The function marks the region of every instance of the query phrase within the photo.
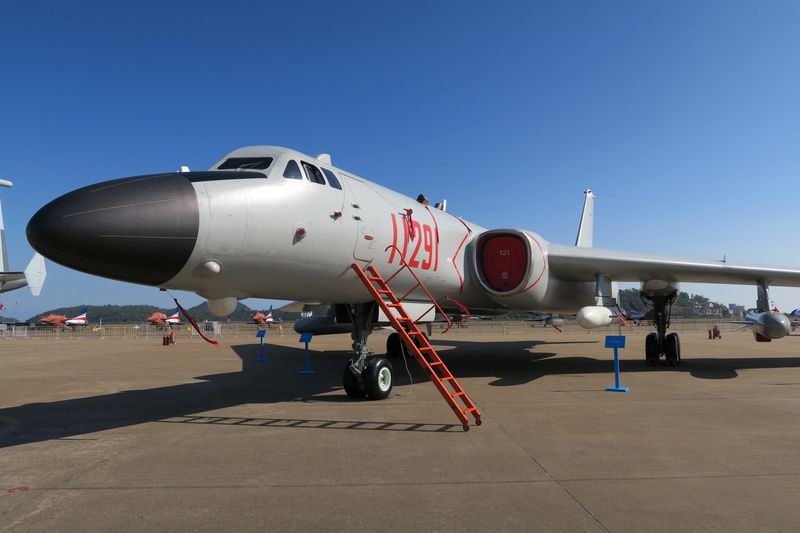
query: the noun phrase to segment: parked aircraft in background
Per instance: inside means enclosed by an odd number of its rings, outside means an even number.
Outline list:
[[[5,235],[4,224],[1,205],[0,208],[0,267],[2,267],[2,271],[0,271],[0,293],[8,292],[14,290],[27,286],[34,296],[39,296],[46,277],[46,269],[43,257],[39,254],[35,253],[25,270],[21,272],[15,272],[9,271],[8,259],[5,241]],[[5,187],[13,187],[12,182],[0,179],[0,186]]]
[[[68,318],[64,315],[50,314],[40,317],[39,323],[43,325],[48,325],[54,327],[59,327],[63,328],[69,326],[86,326],[89,322],[87,314],[87,309],[85,306],[80,313],[76,317]]]
[[[147,317],[147,321],[154,325],[162,326],[170,324],[173,325],[177,325],[181,324],[181,322],[178,307],[170,315],[164,314],[166,313],[160,311],[156,311]]]
[[[257,312],[250,318],[254,323],[260,325],[265,325],[274,323],[275,321],[272,314],[272,307],[271,305],[266,315],[262,312]]]
[[[334,304],[331,320],[318,324],[318,332],[345,327],[351,331],[354,353],[342,376],[349,396],[383,398],[391,392],[391,364],[367,348],[367,339],[375,324],[386,320],[368,288],[352,267],[371,265],[388,278],[404,263],[410,267],[391,279],[392,289],[400,296],[411,319],[433,320],[427,293],[416,284],[415,274],[446,313],[460,313],[456,300],[476,315],[500,314],[512,310],[573,314],[582,327],[593,328],[610,325],[615,318],[615,282],[641,282],[640,291],[653,308],[655,331],[645,338],[645,356],[649,363],[680,364],[679,335],[667,332],[679,282],[750,284],[757,288],[757,311],[753,317],[764,336],[774,340],[788,334],[789,319],[769,309],[769,285],[800,286],[800,269],[692,260],[592,248],[594,195],[587,190],[576,245],[552,244],[533,231],[521,229],[486,229],[447,212],[443,202],[433,207],[334,167],[326,153],[313,157],[286,148],[257,146],[237,149],[204,172],[183,171],[119,179],[85,187],[61,196],[40,209],[29,222],[26,235],[33,248],[55,262],[90,274],[164,288],[192,291],[207,299],[209,309],[219,317],[233,313],[239,300],[251,297]],[[656,212],[668,209],[669,202],[656,202]]]
[[[531,318],[531,321],[538,322],[542,322],[545,327],[552,327],[561,333],[561,327],[566,323],[566,319],[560,316],[547,313],[543,313]]]
[[[653,314],[652,310],[643,311],[639,311],[632,308],[628,311],[621,307],[618,308],[622,313],[625,319],[625,320],[637,322],[641,321],[652,320],[653,318]]]

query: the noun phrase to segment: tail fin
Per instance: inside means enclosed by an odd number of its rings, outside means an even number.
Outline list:
[[[38,296],[40,293],[46,278],[46,268],[44,258],[39,253],[35,253],[25,270],[24,275],[32,295]]]
[[[581,217],[577,236],[575,246],[582,247],[592,247],[593,241],[593,204],[596,197],[589,188],[588,190],[584,191],[585,197],[582,215]]]
[[[9,272],[8,259],[5,239],[4,230],[4,225],[2,213],[2,208],[0,204],[0,267],[2,267],[2,272]]]

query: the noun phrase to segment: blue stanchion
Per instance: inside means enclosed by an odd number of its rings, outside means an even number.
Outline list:
[[[309,356],[309,343],[311,342],[313,335],[312,333],[303,333],[300,337],[299,342],[305,343],[305,360],[304,369],[296,371],[298,374],[311,375],[317,372],[310,369]]]
[[[267,331],[263,329],[258,331],[256,335],[260,340],[260,352],[259,357],[255,361],[263,362],[265,361],[264,344],[264,339]]]
[[[620,371],[618,350],[626,348],[625,347],[626,336],[617,335],[619,336],[606,336],[605,341],[605,347],[613,349],[614,353],[615,387],[609,387],[605,390],[613,392],[627,392],[631,389],[627,387],[621,387],[620,382]]]

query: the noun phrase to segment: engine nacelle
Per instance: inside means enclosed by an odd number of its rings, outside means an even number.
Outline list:
[[[610,325],[614,319],[614,315],[611,309],[601,306],[586,306],[579,310],[576,317],[578,324],[585,329],[592,329]]]
[[[513,229],[489,230],[476,238],[473,255],[474,270],[481,286],[495,302],[512,309],[537,309],[544,299],[549,281],[546,254],[547,242],[539,236],[531,232]]]

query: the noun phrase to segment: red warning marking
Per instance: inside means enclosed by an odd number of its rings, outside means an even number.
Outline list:
[[[20,487],[15,487],[7,489],[7,492],[12,493],[27,492],[30,488],[26,486],[18,486]]]
[[[374,239],[374,237],[370,235],[364,235],[364,239],[370,241]]]

